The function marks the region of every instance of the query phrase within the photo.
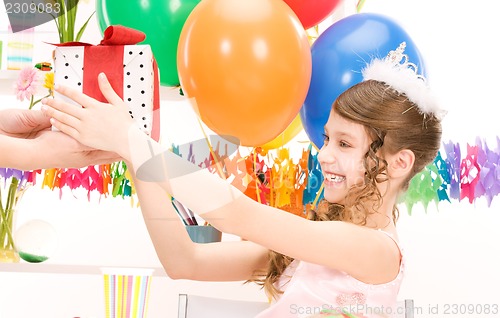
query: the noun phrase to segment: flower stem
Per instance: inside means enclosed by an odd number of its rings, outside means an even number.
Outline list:
[[[35,105],[34,100],[34,95],[31,95],[30,104],[28,109],[31,110],[34,105]]]
[[[1,189],[0,191],[0,248],[5,248],[5,240],[7,229],[6,225],[7,223],[7,219],[6,210],[4,209],[1,197]]]
[[[14,215],[14,208],[16,201],[16,194],[19,183],[19,180],[13,176],[8,191],[7,200],[4,208],[0,198],[0,212],[1,217],[0,230],[0,243],[2,248],[10,248],[15,249],[14,241],[12,235],[12,226]]]
[[[52,94],[50,91],[49,94],[35,101],[33,101],[33,96],[32,94],[31,102],[29,107],[30,111],[34,106],[40,102],[41,102],[42,99],[47,98],[53,95]]]

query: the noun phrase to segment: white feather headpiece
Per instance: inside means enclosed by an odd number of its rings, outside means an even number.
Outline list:
[[[436,99],[432,92],[428,86],[424,77],[418,73],[418,68],[415,64],[408,61],[408,57],[404,52],[406,46],[406,42],[402,42],[396,50],[392,50],[385,58],[381,59],[375,58],[362,70],[363,80],[374,80],[383,82],[400,93],[405,95],[409,100],[415,104],[420,112],[425,115],[430,114],[434,115],[437,119],[441,120],[447,112],[440,108]]]

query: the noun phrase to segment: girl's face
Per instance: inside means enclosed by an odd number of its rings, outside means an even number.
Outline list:
[[[349,189],[354,185],[359,185],[364,183],[364,177],[365,169],[363,166],[363,159],[371,142],[364,126],[345,119],[332,110],[329,118],[325,126],[324,143],[318,155],[318,160],[321,166],[324,178],[324,197],[328,202],[343,204],[346,195]]]

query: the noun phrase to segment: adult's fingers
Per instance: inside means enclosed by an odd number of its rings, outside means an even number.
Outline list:
[[[26,127],[26,129],[35,129],[39,130],[50,127],[49,117],[45,115],[42,111],[38,110],[23,110],[20,114],[20,121],[21,127]]]

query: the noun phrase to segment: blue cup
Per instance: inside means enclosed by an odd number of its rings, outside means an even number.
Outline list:
[[[214,227],[209,225],[206,226],[202,225],[189,225],[185,227],[192,241],[196,243],[205,243],[220,242],[221,240],[222,233]]]

